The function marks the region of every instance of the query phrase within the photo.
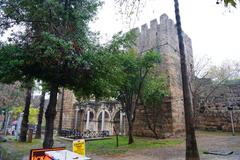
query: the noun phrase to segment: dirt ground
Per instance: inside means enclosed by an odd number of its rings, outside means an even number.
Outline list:
[[[219,136],[217,132],[213,134],[201,133],[197,133],[197,139],[200,157],[201,157],[201,160],[240,160],[240,137],[238,136],[232,136],[229,134],[224,134],[220,133]],[[91,160],[184,160],[185,158],[185,144],[181,144],[176,146],[163,148],[138,150],[129,152],[127,154],[121,155],[107,156],[109,157],[97,156],[92,154],[88,155],[93,159]],[[233,151],[233,154],[226,156],[215,155],[207,154],[203,154],[203,151]]]

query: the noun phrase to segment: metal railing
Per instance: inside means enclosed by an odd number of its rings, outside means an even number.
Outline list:
[[[83,139],[90,138],[90,139],[93,138],[107,137],[111,134],[108,133],[110,132],[106,130],[107,131],[93,131],[87,130],[89,131],[80,132],[79,130],[73,129],[62,129],[60,133],[60,136],[73,139],[78,139],[85,138]]]

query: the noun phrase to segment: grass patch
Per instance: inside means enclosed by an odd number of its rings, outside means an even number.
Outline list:
[[[150,138],[136,137],[135,138],[135,142],[134,144],[128,145],[128,137],[126,136],[119,136],[119,147],[116,147],[116,140],[115,136],[112,136],[111,139],[100,140],[92,141],[87,141],[86,144],[86,152],[89,153],[93,153],[99,155],[111,155],[124,154],[131,150],[143,149],[156,148],[170,146],[172,146],[183,143],[185,141],[182,139],[164,139],[158,140]],[[26,143],[18,142],[13,138],[15,137],[8,137],[8,141],[6,142],[0,143],[0,149],[4,155],[4,160],[22,160],[22,157],[29,155],[31,149],[42,148],[42,140],[37,139],[33,139],[32,143]],[[72,150],[72,143],[67,141],[61,140],[56,137],[54,145],[56,147],[65,146],[67,150]]]
[[[158,140],[149,138],[135,137],[135,143],[128,145],[128,138],[127,136],[123,136],[119,137],[119,147],[116,147],[116,140],[114,136],[113,135],[112,139],[103,140],[95,141],[90,141],[86,143],[86,147],[87,151],[94,153],[98,155],[105,155],[122,154],[126,153],[129,150],[139,149],[156,148],[162,147],[171,146],[183,143],[183,139],[162,139]]]
[[[32,143],[29,143],[17,142],[14,137],[10,136],[7,137],[8,141],[6,142],[1,142],[0,145],[0,149],[2,150],[3,156],[4,156],[6,160],[21,160],[23,156],[29,155],[31,149],[37,148],[41,148],[42,144],[42,141],[38,139],[33,139]]]

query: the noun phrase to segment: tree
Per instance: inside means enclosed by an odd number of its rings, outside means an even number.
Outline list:
[[[207,76],[205,77],[210,78],[215,82],[221,82],[223,80],[231,80],[236,79],[240,77],[240,62],[238,61],[228,60],[226,60],[219,65],[213,65],[209,67]]]
[[[121,64],[123,68],[123,72],[122,79],[123,77],[123,82],[119,88],[119,93],[118,100],[121,102],[123,109],[126,113],[126,114],[128,121],[128,135],[129,137],[128,144],[130,144],[134,143],[133,134],[133,126],[135,119],[136,110],[137,106],[139,106],[140,97],[146,77],[151,69],[153,68],[155,64],[160,62],[160,54],[155,52],[150,51],[143,54],[145,55],[142,56],[138,55],[133,49],[132,51],[128,51],[128,53],[122,55],[121,62]]]
[[[64,103],[64,87],[62,87],[61,96],[61,101],[60,108],[59,119],[58,134],[59,135],[60,135],[62,128],[63,113]]]
[[[179,47],[180,57],[181,69],[182,77],[183,95],[184,109],[185,119],[186,139],[186,160],[197,160],[199,159],[199,155],[197,145],[195,133],[193,115],[192,106],[192,102],[190,90],[189,75],[187,71],[187,66],[186,61],[184,44],[182,32],[180,16],[179,9],[179,5],[178,0],[174,0],[175,12],[176,22],[176,26],[177,30]]]
[[[36,139],[41,139],[41,132],[42,134],[41,130],[42,126],[42,121],[44,112],[45,100],[45,95],[46,93],[45,88],[42,88],[42,92],[40,98],[40,103],[39,108],[38,119],[37,128],[35,136]]]
[[[195,97],[194,95],[198,96],[203,94],[211,96],[210,95],[216,88],[230,80],[238,79],[240,76],[240,66],[238,61],[227,60],[223,61],[220,65],[212,65],[210,58],[204,57],[199,57],[201,58],[196,58],[194,64],[194,73],[191,78],[191,83],[193,87],[191,87],[191,91],[193,95],[193,99]]]
[[[30,82],[26,84],[27,91],[26,89],[26,91],[25,104],[23,112],[23,119],[21,125],[21,129],[19,139],[20,142],[26,142],[27,138],[27,134],[29,125],[28,122],[29,124],[29,111],[31,102],[32,92],[32,84],[33,86],[32,82]]]
[[[22,72],[21,68],[23,68],[23,64],[24,64],[23,60],[21,59],[23,51],[17,45],[11,44],[5,44],[1,46],[0,51],[0,77],[0,81],[4,83],[9,83],[7,84],[13,83],[17,81],[21,82],[24,88],[27,88],[25,100],[25,105],[23,119],[21,126],[20,140],[21,142],[25,142],[28,129],[28,120],[31,97],[32,81],[26,74],[23,74],[26,72]]]
[[[5,43],[0,46],[0,82],[6,84],[11,84],[17,82],[15,83],[19,85],[19,88],[22,84],[20,83],[23,82],[27,81],[27,79],[24,75],[20,69],[21,68],[22,68],[24,62],[21,60],[22,50],[18,48],[18,46],[11,44],[10,44]]]
[[[128,121],[129,131],[129,144],[134,143],[133,134],[133,125],[135,118],[136,107],[139,105],[140,95],[142,91],[144,81],[148,73],[154,65],[160,61],[160,54],[152,51],[147,52],[142,56],[137,54],[135,50],[131,48],[134,46],[135,38],[135,33],[131,32],[124,34],[120,33],[114,36],[112,40],[103,47],[97,47],[97,53],[91,57],[91,64],[93,64],[92,73],[91,75],[94,81],[88,84],[85,90],[76,86],[74,90],[78,100],[81,101],[90,97],[94,97],[98,100],[104,98],[115,98],[121,102],[123,109],[126,113]]]
[[[168,91],[165,78],[162,76],[151,74],[147,77],[145,84],[144,85],[143,92],[141,96],[141,100],[143,104],[145,113],[146,121],[147,124],[149,129],[152,131],[155,136],[156,139],[159,139],[159,124],[163,123],[162,122],[161,120],[162,106],[164,99],[164,97],[168,95]]]
[[[224,2],[224,4],[226,7],[231,6],[236,7],[238,2],[237,0],[217,0],[216,4],[221,4],[219,3]]]
[[[37,117],[39,110],[38,108],[31,106],[30,105],[29,112],[29,124],[35,125],[36,123],[37,125]],[[24,106],[17,106],[12,109],[13,113],[13,118],[16,119],[18,118],[19,114],[23,112]]]
[[[50,85],[50,100],[45,114],[46,122],[46,128],[43,145],[44,148],[51,148],[53,144],[53,135],[54,121],[56,113],[56,103],[58,88],[62,86],[67,86],[68,88],[72,88],[76,85],[84,87],[87,80],[90,76],[89,72],[92,66],[88,62],[94,35],[89,31],[88,24],[96,14],[97,8],[102,4],[98,1],[87,0],[81,1],[74,0],[72,1],[67,0],[61,1],[56,0],[48,1],[44,1],[12,0],[8,0],[0,3],[0,8],[2,11],[0,16],[2,20],[0,23],[2,30],[6,30],[12,26],[20,25],[24,27],[24,31],[17,33],[12,38],[12,42],[16,47],[21,55],[20,59],[24,67],[17,70],[30,77],[42,80]]]
[[[93,47],[91,52],[94,53],[89,58],[89,63],[92,64],[91,69],[91,79],[94,81],[88,81],[84,88],[80,86],[75,86],[74,91],[75,95],[80,103],[84,102],[90,98],[94,98],[97,100],[105,99],[104,100],[118,97],[120,88],[124,80],[123,76],[124,72],[122,63],[122,59],[124,55],[128,53],[129,49],[134,46],[135,40],[135,35],[132,31],[125,34],[120,32],[112,37],[112,40],[102,45],[96,45]]]

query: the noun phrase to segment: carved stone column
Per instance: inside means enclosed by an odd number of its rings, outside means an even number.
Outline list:
[[[123,133],[123,113],[124,112],[120,111],[120,135],[124,134]]]
[[[103,109],[102,114],[102,120],[101,127],[101,131],[104,131],[105,117],[105,109]]]
[[[74,129],[77,129],[78,116],[79,108],[80,107],[76,106],[75,113],[75,118]]]
[[[88,109],[87,113],[87,117],[86,126],[86,130],[89,130],[89,125],[90,115],[90,111]]]

